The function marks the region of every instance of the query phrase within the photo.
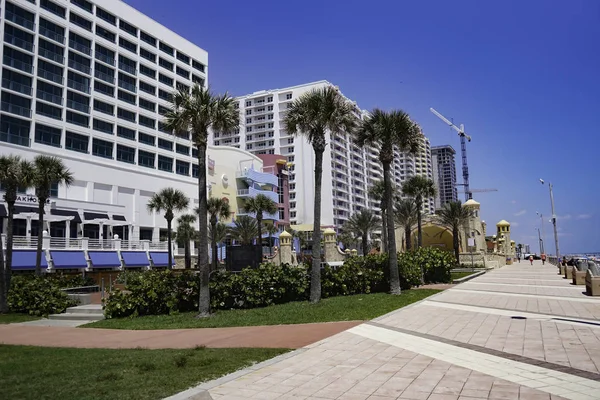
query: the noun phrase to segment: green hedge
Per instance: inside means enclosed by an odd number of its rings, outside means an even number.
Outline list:
[[[308,301],[310,285],[310,269],[306,266],[275,265],[266,263],[255,269],[245,269],[237,273],[222,271],[210,275],[211,309],[244,309],[262,307],[294,301]],[[126,272],[119,276],[119,281],[126,284],[127,292],[116,290],[111,293],[105,304],[105,314],[107,318],[146,315],[154,315],[197,310],[198,304],[198,276],[188,271],[180,273],[169,271]],[[389,289],[389,279],[388,256],[384,254],[348,258],[342,266],[335,268],[325,267],[322,273],[322,298],[366,293],[385,292]],[[454,264],[452,254],[435,249],[420,249],[409,253],[399,254],[399,268],[402,289],[406,290],[421,284],[421,265],[425,272],[425,283],[444,282],[451,282],[450,270]]]
[[[32,275],[17,275],[12,277],[10,290],[8,294],[8,304],[11,311],[17,313],[24,313],[37,316],[45,316],[56,313],[62,313],[69,307],[77,305],[77,302],[69,298],[66,293],[60,290],[66,281],[73,282],[70,280],[63,280],[59,278],[50,278],[46,276],[39,277]]]

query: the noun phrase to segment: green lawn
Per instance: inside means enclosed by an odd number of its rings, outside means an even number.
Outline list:
[[[161,399],[198,384],[238,370],[254,363],[268,359],[287,351],[283,349],[210,349],[200,348],[184,350],[102,349],[85,349],[53,348],[0,345],[0,399],[40,400],[45,399],[78,400]]]
[[[11,313],[7,314],[0,314],[0,324],[6,324],[24,322],[41,319],[40,318],[42,317],[33,316],[25,314],[18,314]]]
[[[451,272],[452,280],[454,280],[466,277],[478,272],[479,271],[474,271],[476,272]]]
[[[342,296],[325,299],[317,304],[311,304],[307,302],[295,302],[255,309],[218,311],[208,319],[195,319],[195,313],[184,313],[172,315],[148,316],[134,318],[112,319],[104,320],[85,325],[84,327],[97,328],[130,329],[140,330],[149,329],[168,329],[201,328],[270,325],[310,323],[320,322],[369,320],[425,298],[439,292],[439,290],[428,289],[404,290],[400,296],[394,296],[382,293],[364,295]]]

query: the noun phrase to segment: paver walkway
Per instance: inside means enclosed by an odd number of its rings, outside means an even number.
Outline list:
[[[583,287],[575,286],[557,274],[556,267],[535,262],[533,267],[522,263],[496,270],[415,304],[396,311],[265,363],[175,395],[170,400],[197,399],[245,400],[250,399],[290,399],[389,400],[394,399],[439,400],[512,399],[532,400],[553,399],[591,400],[600,398],[600,298],[591,298],[583,294]]]

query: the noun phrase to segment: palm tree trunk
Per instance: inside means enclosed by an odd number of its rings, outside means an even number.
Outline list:
[[[412,227],[409,226],[405,227],[405,233],[406,251],[407,251],[411,250],[411,228]]]
[[[217,223],[211,221],[211,229],[213,233],[212,236],[213,236],[211,241],[212,259],[212,271],[216,271],[218,267],[218,251],[216,237],[216,227]]]
[[[0,235],[0,314],[8,312],[7,295],[8,291],[6,283],[5,263],[4,256],[2,240],[2,235]]]
[[[311,303],[316,303],[320,301],[321,297],[321,231],[320,227],[321,211],[322,176],[323,169],[322,167],[324,150],[319,150],[315,148],[315,183],[314,206],[314,218],[312,244],[312,266],[311,273],[310,296]]]
[[[418,233],[418,237],[417,248],[421,248],[422,246],[422,221],[421,208],[422,206],[421,202],[417,202],[417,215]]]
[[[456,261],[456,265],[459,266],[459,253],[460,255],[459,246],[459,232],[458,228],[453,228],[453,240],[454,250]]]
[[[187,240],[184,245],[185,257],[185,269],[191,269],[191,251],[190,247],[189,240]]]
[[[208,317],[210,314],[210,297],[209,280],[208,243],[207,220],[207,199],[206,176],[206,145],[200,145],[198,148],[198,185],[199,203],[198,207],[199,221],[199,237],[198,262],[200,283],[199,286],[199,312],[198,317]]]
[[[272,235],[269,231],[269,255],[272,256]]]
[[[46,199],[42,198],[38,198],[39,203],[38,206],[38,227],[37,244],[36,259],[36,263],[35,274],[40,277],[41,274],[41,263],[43,240],[43,225],[44,207]]]
[[[168,270],[172,270],[173,267],[172,262],[172,231],[171,233],[172,225],[172,219],[167,219],[167,227],[168,233],[167,231],[168,251],[168,258],[169,256],[168,263]]]
[[[257,244],[258,244],[260,248],[261,258],[262,260],[262,213],[257,213],[256,217],[257,221],[258,229],[258,237]]]
[[[368,248],[367,250],[368,242],[368,238],[366,234],[363,234],[362,237],[362,244],[363,256],[365,256],[365,258],[368,254]]]
[[[387,212],[385,211],[385,207],[382,201],[381,205],[382,219],[382,242],[381,247],[382,247],[381,251],[382,253],[388,250],[389,246],[388,247],[387,234]]]
[[[383,163],[385,192],[384,197],[386,204],[387,231],[388,235],[388,251],[390,275],[390,293],[394,295],[398,295],[401,293],[397,254],[395,235],[394,215],[393,214],[393,204],[392,185],[390,173],[390,163]]]
[[[8,292],[10,288],[12,275],[12,267],[13,245],[14,236],[13,233],[14,218],[15,202],[7,203],[8,211],[7,236],[6,247],[6,258],[4,261],[4,275],[5,295],[8,296]]]

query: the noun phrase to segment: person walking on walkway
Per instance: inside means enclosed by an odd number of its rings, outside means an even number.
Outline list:
[[[517,258],[519,263],[520,263],[521,255],[520,253],[517,253]]]
[[[545,264],[546,256],[544,252],[542,255],[541,253],[541,258],[543,266]]]
[[[529,257],[530,265],[533,265],[533,261],[534,259],[533,255],[530,255]]]

